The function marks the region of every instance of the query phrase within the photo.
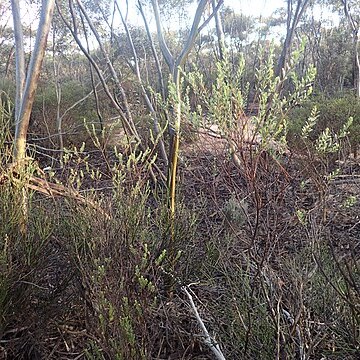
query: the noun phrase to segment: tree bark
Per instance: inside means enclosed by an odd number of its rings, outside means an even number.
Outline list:
[[[11,0],[12,12],[14,29],[16,62],[16,88],[15,111],[15,120],[16,128],[15,132],[17,133],[19,126],[19,113],[21,105],[23,94],[25,82],[25,56],[23,38],[23,31],[21,21],[19,0]]]
[[[51,21],[55,4],[55,0],[43,0],[42,3],[40,17],[35,44],[25,80],[25,58],[22,26],[20,18],[20,9],[18,0],[12,0],[11,4],[12,8],[14,27],[16,54],[16,90],[15,113],[15,133],[13,153],[13,158],[19,173],[25,168],[27,132],[29,125],[30,117],[37,87],[42,63],[44,57],[47,41],[47,37],[50,29]],[[27,189],[24,187],[20,189],[20,196],[19,205],[22,210],[22,215],[19,223],[20,231],[24,236],[27,230],[28,216],[28,202]]]
[[[45,52],[48,34],[49,33],[55,2],[55,0],[42,0],[40,19],[38,27],[34,49],[30,61],[23,93],[21,92],[22,84],[22,72],[17,77],[17,97],[16,125],[14,145],[14,158],[17,163],[25,158],[26,154],[26,146],[27,132],[29,124],[31,111],[35,97],[41,67]],[[15,41],[20,41],[16,46],[16,57],[20,73],[24,55],[24,51],[21,38],[18,38],[22,33],[19,15],[19,4],[18,0],[12,0],[14,21]]]
[[[218,41],[219,53],[219,58],[222,62],[225,58],[225,54],[226,50],[225,43],[225,38],[221,17],[219,11],[216,11],[216,4],[215,0],[212,0],[212,6],[213,10],[215,13],[215,20],[217,36]]]
[[[345,15],[348,20],[353,36],[354,48],[354,81],[355,93],[358,99],[360,99],[360,47],[359,26],[359,22],[356,22],[351,12],[350,6],[347,0],[341,0],[344,7],[344,11]]]
[[[276,76],[281,76],[283,70],[286,66],[292,43],[294,38],[295,32],[299,22],[305,11],[309,3],[309,0],[297,0],[295,12],[293,10],[293,0],[287,0],[287,28],[286,35],[276,70]]]

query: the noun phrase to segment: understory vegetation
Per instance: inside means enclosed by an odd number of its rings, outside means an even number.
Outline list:
[[[212,103],[205,104],[209,118],[214,118],[225,135],[220,139],[209,136],[187,140],[180,168],[179,202],[175,221],[171,220],[166,200],[166,189],[160,185],[154,186],[147,176],[149,170],[141,152],[128,150],[121,153],[109,147],[88,151],[84,146],[66,151],[63,170],[44,174],[37,162],[30,158],[24,173],[12,175],[8,168],[11,158],[11,102],[4,97],[1,115],[2,137],[1,220],[1,350],[11,358],[76,358],[80,356],[91,359],[170,359],[211,358],[211,353],[187,295],[191,294],[194,304],[211,336],[228,359],[318,358],[335,359],[356,359],[359,354],[359,223],[358,182],[350,175],[360,165],[340,157],[349,145],[347,136],[354,122],[344,121],[342,128],[319,131],[327,116],[318,104],[308,113],[296,132],[298,147],[288,148],[285,133],[271,123],[280,119],[285,130],[287,121],[286,102],[274,105],[270,114],[260,110],[255,120],[261,123],[262,138],[276,140],[276,145],[265,140],[254,146],[242,137],[243,129],[234,124],[234,108],[240,111],[243,99],[233,100],[237,76],[226,76],[227,64],[220,64],[212,92]],[[22,211],[18,200],[24,191],[28,194],[29,204],[26,235],[21,232]],[[258,82],[270,88],[276,78],[271,76]],[[52,196],[53,185],[64,191],[60,198]],[[95,144],[101,145],[101,138],[89,130]]]
[[[154,45],[137,26],[129,29],[123,17],[124,32],[114,34],[98,48],[77,50],[70,57],[71,45],[66,49],[67,35],[77,39],[78,31],[88,43],[87,31],[96,36],[96,26],[106,34],[106,21],[97,13],[94,27],[78,0],[69,9],[60,1],[53,22],[54,41],[45,60],[29,123],[25,157],[15,162],[17,126],[15,71],[0,83],[0,359],[176,360],[243,359],[355,360],[360,358],[360,165],[358,153],[360,137],[360,102],[355,92],[355,78],[351,79],[351,48],[341,40],[345,27],[321,28],[326,39],[317,52],[324,62],[310,61],[309,43],[299,36],[287,50],[286,60],[277,72],[282,47],[259,36],[259,41],[240,40],[251,27],[251,18],[238,17],[227,8],[221,12],[227,37],[222,46],[204,37],[195,43],[193,54],[186,60],[168,55],[171,61],[147,60],[146,54],[162,53],[162,45]],[[347,51],[340,75],[327,78],[328,52],[333,36]],[[186,53],[183,39],[167,35],[172,53]],[[237,21],[246,28],[233,33]],[[114,46],[115,40],[123,41],[127,48]],[[162,157],[162,145],[170,151]],[[219,31],[210,35],[220,38]]]

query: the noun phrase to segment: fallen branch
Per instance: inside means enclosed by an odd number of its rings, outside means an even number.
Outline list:
[[[208,346],[218,360],[226,360],[221,350],[220,349],[219,344],[211,337],[202,320],[197,309],[193,300],[192,296],[187,289],[188,288],[184,286],[182,289],[187,296],[190,302],[190,305],[194,313],[198,323],[203,333],[204,339],[205,344]]]
[[[53,197],[63,197],[72,199],[82,204],[83,205],[88,206],[100,212],[104,216],[108,219],[112,218],[108,213],[103,210],[98,204],[86,198],[82,195],[76,190],[72,188],[67,187],[61,184],[57,184],[49,182],[45,179],[31,175],[23,185],[27,188],[46,195]],[[7,172],[2,173],[0,176],[0,185],[4,184],[7,181],[12,181],[19,184],[24,183],[20,178],[20,176],[14,166],[9,167]]]
[[[299,357],[300,360],[304,360],[306,359],[306,355],[304,350],[305,348],[299,325],[298,325],[296,320],[293,317],[287,310],[283,309],[282,310],[283,315],[289,323],[293,326],[295,325],[295,331],[298,343],[296,344],[298,345]]]

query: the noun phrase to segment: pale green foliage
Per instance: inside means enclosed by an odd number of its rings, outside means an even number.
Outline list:
[[[307,139],[312,131],[313,131],[315,125],[316,125],[319,115],[318,111],[316,106],[314,106],[309,117],[306,122],[302,128],[301,135],[303,139]]]
[[[318,153],[323,154],[330,153],[334,153],[338,151],[339,149],[339,144],[331,134],[329,128],[326,128],[320,135],[317,140],[316,143],[316,149]]]
[[[204,75],[198,70],[186,74],[186,79],[194,94],[199,98],[200,102],[196,110],[199,114],[207,114],[207,119],[210,123],[218,125],[223,133],[228,133],[233,127],[239,117],[243,115],[245,104],[246,95],[241,90],[241,83],[245,65],[242,57],[234,70],[228,60],[221,61],[217,62],[216,67],[215,79],[210,90],[206,87],[204,80]]]
[[[211,121],[221,126],[224,131],[228,131],[232,129],[237,119],[242,115],[245,104],[245,99],[239,86],[245,69],[245,63],[243,58],[241,58],[234,72],[232,70],[231,65],[227,60],[221,61],[216,64],[217,71],[216,72],[216,79],[212,87],[212,90],[208,105],[209,113]]]
[[[266,150],[272,150],[274,141],[281,147],[286,147],[286,139],[288,124],[287,114],[290,109],[306,100],[312,92],[312,84],[315,78],[316,72],[314,67],[310,66],[303,77],[297,77],[295,69],[304,49],[304,43],[292,55],[289,67],[281,77],[275,76],[275,52],[273,44],[269,49],[262,48],[259,55],[260,65],[256,70],[255,93],[255,101],[259,106],[258,115],[249,118],[245,116],[246,103],[248,96],[248,84],[243,85],[243,77],[245,66],[243,57],[234,69],[227,59],[216,64],[216,76],[209,91],[205,86],[203,76],[197,70],[187,75],[187,80],[195,94],[201,99],[202,113],[207,114],[208,121],[219,126],[223,136],[229,139],[236,133],[244,138],[243,132],[248,131],[253,141],[259,142],[259,151]],[[283,90],[285,83],[289,83],[292,91],[288,92]],[[243,121],[245,125],[240,125]]]
[[[259,113],[254,119],[256,131],[261,137],[262,147],[266,148],[270,144],[269,140],[277,141],[281,145],[286,145],[286,138],[288,125],[287,112],[294,106],[300,104],[307,99],[312,92],[312,83],[315,79],[316,71],[314,67],[310,66],[304,76],[299,78],[295,71],[295,67],[299,60],[304,44],[300,48],[295,50],[292,55],[289,62],[289,66],[283,74],[281,78],[275,76],[275,55],[273,46],[270,47],[268,54],[265,54],[263,49],[260,54],[261,64],[256,74],[257,83],[256,86],[259,102]],[[291,92],[285,94],[282,90],[285,82],[290,82],[292,86]]]
[[[67,179],[67,184],[74,188],[74,189],[79,190],[83,183],[85,175],[84,171],[82,168],[82,166],[90,170],[88,165],[89,155],[85,151],[84,142],[78,149],[76,145],[71,149],[64,149],[63,164],[69,168],[69,175]],[[92,176],[95,177],[96,173],[93,169]]]
[[[297,209],[296,211],[296,215],[300,223],[305,226],[307,221],[306,220],[306,213],[305,211],[301,209]]]
[[[238,200],[233,194],[226,203],[223,210],[225,218],[229,226],[234,230],[240,229],[246,223],[247,219],[248,205],[244,199]]]
[[[360,102],[352,95],[348,94],[333,98],[328,98],[321,96],[315,96],[310,99],[301,106],[294,109],[289,113],[289,125],[288,142],[295,148],[303,148],[305,140],[307,146],[313,147],[316,140],[325,129],[329,128],[332,135],[338,134],[336,140],[341,142],[345,147],[342,146],[343,153],[352,152],[355,156],[359,147],[360,121]],[[301,131],[314,121],[316,122],[309,128],[308,136],[304,137]],[[315,121],[313,112],[315,106],[317,110],[316,121]]]
[[[315,146],[316,149],[319,154],[323,154],[336,153],[340,148],[340,141],[347,136],[350,127],[352,124],[354,118],[350,117],[340,130],[338,134],[332,135],[330,129],[327,127],[319,136],[316,141]]]
[[[352,207],[357,204],[358,200],[357,196],[351,195],[347,197],[343,203],[343,207],[348,208]]]

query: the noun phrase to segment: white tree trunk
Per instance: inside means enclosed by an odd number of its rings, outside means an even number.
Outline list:
[[[355,78],[356,85],[355,83],[356,89],[356,94],[358,99],[360,99],[360,40],[359,36],[357,36],[355,46],[355,52],[356,70],[355,68],[356,74]]]
[[[26,140],[30,117],[31,112],[39,79],[40,71],[45,52],[47,41],[47,37],[50,29],[51,21],[55,4],[55,0],[42,0],[42,4],[39,24],[36,36],[35,46],[31,57],[27,73],[25,85],[22,87],[22,75],[17,76],[17,92],[18,96],[16,106],[16,127],[14,145],[14,160],[18,162],[25,158],[26,150]],[[16,58],[19,65],[19,73],[21,72],[22,58],[24,58],[24,53],[21,23],[20,21],[19,0],[12,0],[12,7],[14,22],[14,26],[16,46]],[[23,87],[23,93],[21,90]]]
[[[16,90],[15,113],[15,133],[13,157],[19,172],[25,166],[24,161],[26,157],[26,146],[27,134],[32,107],[34,100],[37,87],[42,62],[44,57],[48,33],[49,33],[52,16],[55,4],[55,0],[42,0],[42,4],[39,24],[36,36],[35,46],[31,57],[25,82],[25,57],[23,41],[23,35],[20,12],[19,0],[11,0],[16,48]],[[22,215],[19,225],[21,233],[25,235],[27,230],[28,216],[28,198],[26,189],[25,187],[20,190],[20,206],[22,210]]]
[[[12,12],[13,18],[14,32],[16,52],[16,91],[15,108],[15,112],[16,134],[18,130],[19,118],[19,110],[20,110],[25,82],[25,59],[23,37],[23,32],[21,22],[20,9],[19,0],[11,0]]]

